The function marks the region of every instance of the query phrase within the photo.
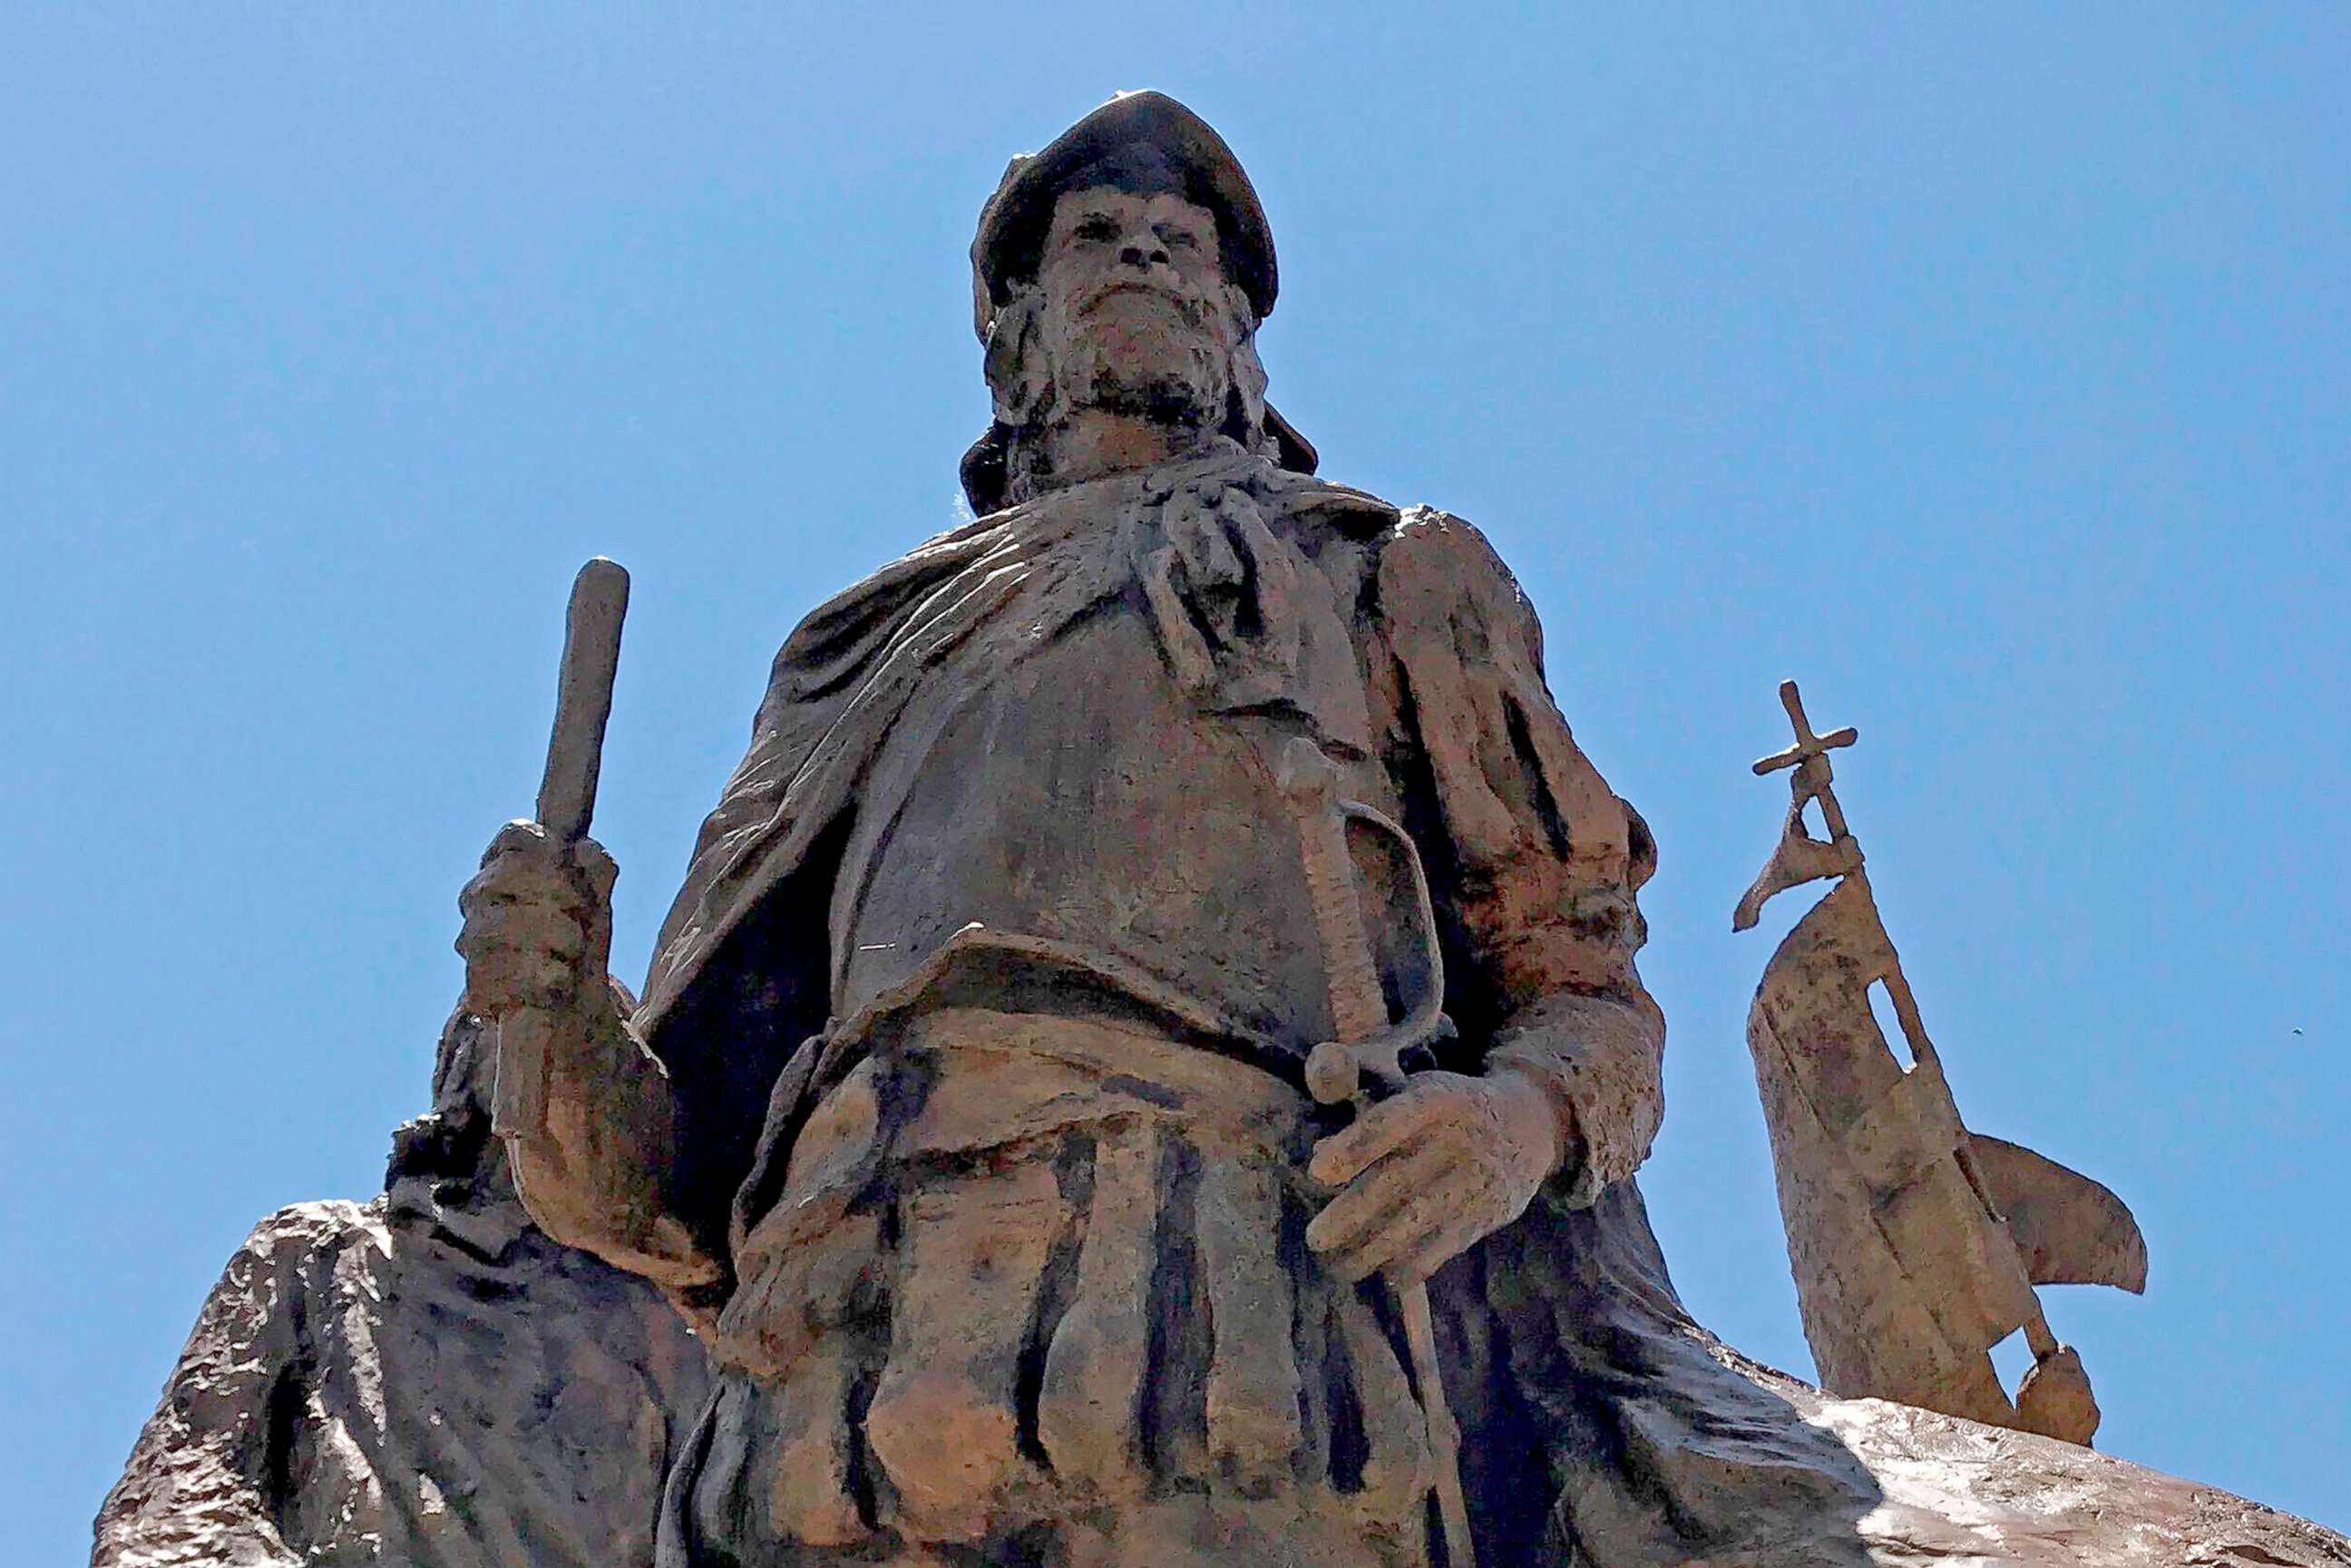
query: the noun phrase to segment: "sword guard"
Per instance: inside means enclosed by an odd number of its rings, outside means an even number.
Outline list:
[[[1405,1054],[1449,1037],[1453,1027],[1445,1015],[1443,960],[1426,875],[1416,844],[1401,824],[1371,805],[1339,796],[1340,768],[1311,738],[1293,736],[1280,752],[1275,779],[1299,821],[1309,888],[1331,977],[1332,1023],[1339,1039],[1317,1045],[1306,1062],[1307,1087],[1319,1103],[1365,1103],[1392,1094],[1403,1087]],[[1359,902],[1360,885],[1345,842],[1350,827],[1362,827],[1387,842],[1409,883],[1411,932],[1423,957],[1425,985],[1405,1019],[1391,1021]]]
[[[1458,1036],[1453,1020],[1440,1010],[1423,1009],[1405,1019],[1357,1041],[1322,1041],[1309,1055],[1305,1068],[1305,1082],[1314,1101],[1326,1105],[1353,1103],[1360,1106],[1391,1097],[1402,1090],[1410,1073],[1403,1060],[1416,1051],[1426,1051]]]

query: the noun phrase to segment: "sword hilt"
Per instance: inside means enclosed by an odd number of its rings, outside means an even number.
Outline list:
[[[1332,1038],[1350,1042],[1368,1040],[1384,1029],[1389,1019],[1344,839],[1346,820],[1338,793],[1338,767],[1312,740],[1298,736],[1287,742],[1280,755],[1277,781],[1299,824],[1303,873],[1323,950]]]
[[[1298,736],[1284,744],[1276,778],[1298,823],[1303,872],[1323,953],[1332,1037],[1311,1052],[1304,1071],[1309,1091],[1320,1103],[1363,1103],[1395,1092],[1404,1082],[1403,1055],[1445,1037],[1450,1026],[1443,1012],[1444,966],[1426,873],[1412,839],[1400,824],[1368,804],[1339,796],[1339,768],[1312,740]],[[1405,1019],[1392,1022],[1363,911],[1346,832],[1356,823],[1377,832],[1393,846],[1411,887],[1414,934],[1418,937],[1426,965],[1426,988]]]

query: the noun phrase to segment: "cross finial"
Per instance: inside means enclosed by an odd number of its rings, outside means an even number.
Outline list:
[[[1794,681],[1782,681],[1778,691],[1796,735],[1794,746],[1754,762],[1752,770],[1760,776],[1792,768],[1792,801],[1780,844],[1767,866],[1742,898],[1734,914],[1733,930],[1746,930],[1757,923],[1762,904],[1780,891],[1824,876],[1859,875],[1862,859],[1859,845],[1853,840],[1834,790],[1828,751],[1855,744],[1858,735],[1852,727],[1842,728],[1823,737],[1813,732]],[[1805,821],[1805,809],[1816,802],[1827,837],[1815,837]]]
[[[1794,746],[1760,759],[1753,764],[1753,771],[1759,776],[1806,763],[1832,749],[1850,747],[1857,738],[1857,731],[1847,726],[1824,736],[1814,735],[1807,717],[1796,682],[1790,680],[1782,682],[1778,693],[1790,718],[1797,738]]]

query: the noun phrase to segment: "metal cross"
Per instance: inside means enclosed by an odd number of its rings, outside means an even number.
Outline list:
[[[1797,737],[1794,746],[1755,761],[1751,768],[1760,777],[1791,767],[1800,768],[1799,800],[1807,794],[1819,800],[1824,822],[1833,841],[1848,837],[1846,823],[1831,788],[1833,776],[1826,752],[1854,745],[1858,732],[1849,726],[1823,736],[1815,735],[1803,707],[1797,684],[1792,680],[1782,682],[1778,692]]]

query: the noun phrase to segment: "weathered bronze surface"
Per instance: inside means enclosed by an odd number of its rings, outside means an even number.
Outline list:
[[[1169,99],[1118,99],[1008,172],[973,245],[974,297],[994,420],[961,467],[977,520],[918,547],[808,616],[778,655],[746,756],[705,825],[639,1000],[609,977],[611,861],[572,818],[502,830],[463,896],[466,1038],[496,1042],[494,1123],[529,1214],[547,1236],[653,1282],[708,1346],[716,1372],[687,1434],[654,1457],[668,1477],[656,1521],[615,1448],[578,1460],[576,1516],[606,1523],[604,1561],[688,1565],[1297,1565],[2351,1562],[2340,1542],[2285,1519],[2046,1439],[1871,1401],[1835,1401],[1735,1355],[1691,1321],[1675,1295],[1634,1179],[1659,1124],[1663,1019],[1635,969],[1653,840],[1573,738],[1546,685],[1543,632],[1507,569],[1467,522],[1316,478],[1312,446],[1270,407],[1254,340],[1279,287],[1270,229],[1239,164],[1212,130]],[[110,1503],[104,1561],[567,1562],[527,1541],[398,1542],[347,1511],[277,1546],[140,1554]],[[494,1385],[462,1415],[479,1469],[566,1475],[517,1444],[517,1396]],[[386,1359],[381,1379],[291,1423],[311,1437],[371,1398],[413,1420],[442,1396]],[[172,1407],[244,1398],[195,1357]],[[445,1492],[437,1449],[402,1456],[409,1493]],[[269,1508],[315,1521],[320,1493],[281,1477]],[[549,777],[594,777],[559,735]],[[627,1386],[584,1374],[539,1396]],[[209,1516],[183,1512],[176,1540],[205,1541]]]

